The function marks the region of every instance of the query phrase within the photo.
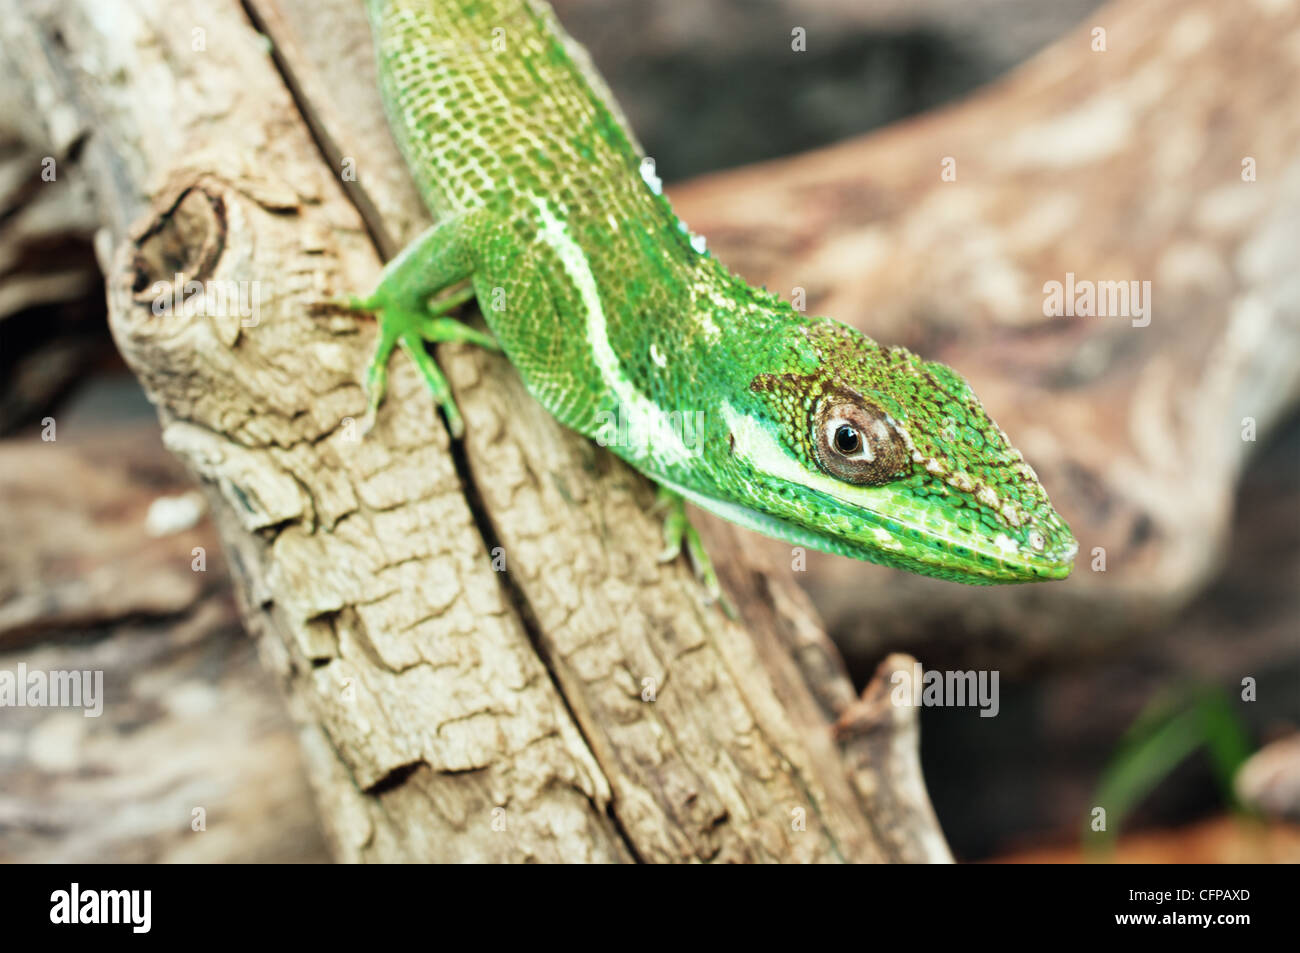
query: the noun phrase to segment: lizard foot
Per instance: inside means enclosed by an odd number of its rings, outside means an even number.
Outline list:
[[[729,618],[736,619],[737,613],[722,591],[712,563],[696,529],[691,523],[687,514],[683,497],[664,486],[659,486],[655,510],[666,510],[663,527],[664,548],[659,555],[659,562],[669,562],[680,556],[684,543],[696,576],[704,586],[710,603],[717,602]]]
[[[445,315],[474,297],[473,287],[466,287],[428,304],[418,300],[389,297],[382,286],[375,293],[363,299],[353,297],[339,303],[348,310],[369,312],[377,317],[379,333],[375,352],[366,370],[364,386],[367,397],[367,410],[362,432],[367,433],[373,426],[387,386],[387,365],[395,347],[400,346],[412,359],[445,417],[451,435],[458,439],[464,435],[464,423],[447,381],[435,359],[425,347],[425,342],[434,343],[462,341],[479,345],[492,350],[501,350],[491,335]]]

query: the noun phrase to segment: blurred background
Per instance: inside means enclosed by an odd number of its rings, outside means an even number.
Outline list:
[[[795,575],[815,600],[860,685],[888,651],[910,651],[929,669],[998,669],[1001,713],[987,720],[971,709],[922,709],[922,763],[937,814],[958,860],[1300,861],[1300,417],[1297,413],[1300,229],[1300,25],[1290,3],[1258,1],[1239,14],[1197,2],[1052,0],[553,0],[562,23],[593,53],[684,218],[734,270],[783,294],[805,288],[810,308],[957,367],[1034,465],[1082,544],[1074,578],[1060,586],[981,591],[817,556]],[[241,627],[215,534],[187,478],[160,446],[156,417],[108,338],[91,205],[74,182],[41,179],[48,132],[18,97],[0,44],[0,525],[0,667],[103,669],[113,703],[95,723],[72,713],[0,708],[0,860],[324,860],[328,856],[286,713]],[[1150,328],[1109,317],[1072,323],[1042,315],[1042,284],[1065,274],[1153,281],[1157,305]],[[174,812],[200,800],[239,822],[200,840],[175,837]],[[1096,804],[1109,807],[1108,836],[1084,832]],[[190,571],[196,547],[210,555],[203,574]],[[1258,160],[1259,182],[1244,179],[1244,158]],[[792,56],[793,29],[804,29],[807,48]],[[940,178],[947,157],[956,158],[956,181]]]

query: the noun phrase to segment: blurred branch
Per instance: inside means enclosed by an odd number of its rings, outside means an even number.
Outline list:
[[[19,101],[21,85],[11,62],[0,57],[0,340],[0,434],[15,430],[46,410],[85,370],[97,351],[107,344],[103,321],[102,284],[90,246],[95,220],[88,194],[75,180],[58,177],[59,162],[76,146],[75,140],[56,147],[34,112]]]
[[[271,680],[262,670],[241,627],[211,525],[175,520],[164,535],[145,537],[150,512],[160,497],[179,501],[194,493],[177,463],[162,449],[155,426],[120,427],[98,433],[63,425],[56,441],[0,441],[0,670],[9,675],[22,671],[103,673],[97,696],[87,711],[5,706],[0,764],[0,863],[187,862],[316,862],[328,856],[291,726]]]

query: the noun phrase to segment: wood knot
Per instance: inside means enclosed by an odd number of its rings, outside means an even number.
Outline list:
[[[177,302],[184,301],[187,286],[208,279],[213,273],[225,247],[228,224],[225,202],[220,194],[197,185],[184,188],[169,205],[154,218],[136,238],[132,261],[131,294],[137,304],[150,306],[154,314],[167,314]]]

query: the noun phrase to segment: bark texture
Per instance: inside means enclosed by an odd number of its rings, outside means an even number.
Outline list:
[[[875,743],[900,731],[909,743],[881,746],[879,760],[862,755],[863,734],[836,741],[830,725],[854,699],[846,675],[805,598],[729,527],[710,527],[709,543],[743,619],[737,624],[706,603],[685,562],[658,563],[659,529],[648,484],[609,455],[559,427],[527,397],[505,361],[454,346],[440,352],[470,433],[463,447],[452,447],[412,366],[398,359],[376,430],[362,438],[360,376],[373,343],[373,326],[329,307],[331,296],[369,288],[386,256],[427,223],[380,116],[365,25],[355,4],[134,0],[117,4],[8,2],[3,40],[40,115],[63,122],[64,160],[94,195],[113,335],[159,411],[165,445],[202,479],[259,655],[285,689],[335,856],[342,860],[825,861],[947,860],[948,855],[921,783],[910,711],[875,726]],[[194,280],[231,293],[225,304],[191,315],[155,307]]]

